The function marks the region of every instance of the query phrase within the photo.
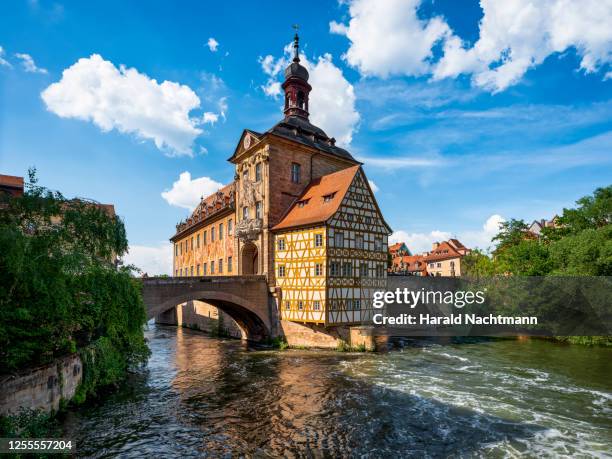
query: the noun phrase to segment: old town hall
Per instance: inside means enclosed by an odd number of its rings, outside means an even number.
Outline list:
[[[176,233],[171,239],[174,245],[173,272],[175,276],[216,276],[265,275],[269,286],[278,296],[279,317],[284,320],[329,326],[362,323],[371,317],[371,300],[373,291],[385,287],[388,237],[391,230],[382,215],[361,165],[348,151],[337,146],[334,138],[309,122],[309,95],[312,89],[308,82],[309,72],[300,63],[297,33],[294,40],[294,58],[285,71],[284,92],[284,118],[265,133],[245,129],[232,156],[228,159],[235,167],[234,181],[201,201],[188,219],[177,226]]]

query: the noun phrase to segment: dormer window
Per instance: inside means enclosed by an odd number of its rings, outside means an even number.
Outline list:
[[[300,200],[297,202],[297,206],[301,208],[308,204],[308,203],[310,199],[309,198],[307,199]]]
[[[334,197],[336,193],[337,192],[332,192],[334,193],[327,194],[323,196],[323,201],[326,202],[330,202]]]

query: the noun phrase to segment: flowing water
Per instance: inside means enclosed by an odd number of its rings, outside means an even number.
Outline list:
[[[541,341],[408,342],[402,349],[383,354],[348,353],[292,350],[280,351],[253,349],[238,341],[218,339],[184,329],[154,326],[147,332],[152,354],[146,370],[132,376],[120,390],[97,403],[68,413],[63,420],[64,435],[76,439],[80,456],[109,457],[237,457],[437,457],[460,456],[506,457],[612,457],[612,349],[562,345]]]

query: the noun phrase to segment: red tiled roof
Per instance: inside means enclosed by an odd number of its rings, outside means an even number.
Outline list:
[[[231,195],[235,189],[235,182],[231,182],[231,183],[219,189],[217,192],[213,193],[202,200],[196,207],[192,213],[192,218],[199,216],[201,210],[203,216],[208,212],[214,211],[226,206],[231,199]]]
[[[437,248],[431,251],[425,258],[427,262],[461,257],[462,256],[449,242],[445,241],[439,244]]]
[[[338,209],[356,174],[359,170],[361,166],[357,165],[321,177],[312,181],[278,224],[271,229],[277,230],[326,222]],[[330,200],[325,203],[324,196],[331,196]]]
[[[0,174],[0,187],[5,187],[18,188],[23,189],[24,185],[24,178],[18,176],[4,175]]]

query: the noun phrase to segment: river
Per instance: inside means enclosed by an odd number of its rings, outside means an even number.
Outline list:
[[[135,374],[116,392],[95,403],[67,413],[61,421],[65,436],[76,439],[79,456],[104,457],[228,457],[232,456],[285,457],[445,457],[451,455],[495,457],[535,456],[612,457],[612,349],[582,347],[528,340],[442,342],[424,341],[407,342],[403,348],[382,354],[289,350],[281,351],[250,348],[240,341],[212,338],[198,332],[170,327],[151,326],[146,333],[152,352],[147,368]]]

